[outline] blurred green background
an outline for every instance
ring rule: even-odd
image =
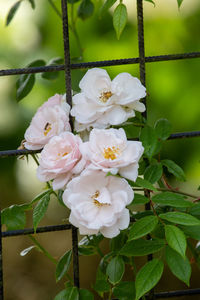
[[[43,59],[47,62],[54,57],[63,57],[62,23],[60,19],[46,0],[42,1],[36,0],[36,9],[32,10],[28,1],[23,1],[14,19],[9,27],[5,27],[6,15],[15,0],[0,0],[0,69],[17,68],[22,68],[36,59]],[[170,120],[173,126],[173,132],[200,130],[200,108],[199,101],[200,85],[200,59],[151,63],[146,64],[146,82],[148,94],[148,116],[149,122],[152,126],[158,118],[166,118]],[[200,0],[184,0],[179,12],[176,0],[155,0],[156,7],[146,1],[144,5],[145,52],[146,56],[200,51]],[[25,300],[52,299],[63,287],[63,282],[56,284],[54,277],[55,266],[50,263],[39,253],[34,250],[24,258],[19,255],[20,251],[32,244],[28,237],[4,238],[3,245],[5,299]],[[36,83],[31,93],[19,103],[16,102],[16,95],[15,84],[18,76],[0,77],[0,150],[15,149],[19,146],[31,119],[38,106],[56,93],[65,93],[64,72],[60,72],[58,79],[51,81],[42,79],[40,75],[36,75]],[[112,10],[99,20],[97,9],[92,17],[84,21],[79,19],[76,24],[83,50],[83,62],[134,57],[138,57],[136,10],[136,0],[123,0],[128,7],[129,21],[119,41],[116,38],[112,23]],[[0,161],[1,171],[0,175],[1,209],[12,204],[28,202],[43,189],[43,185],[36,178],[35,173],[36,167],[31,157],[28,163],[24,160],[13,158],[7,158]],[[173,183],[186,191],[195,193],[199,185],[200,170],[199,159],[200,138],[166,141],[161,157],[174,160],[181,165],[187,175],[187,184]],[[57,258],[71,247],[70,232],[58,232],[39,235],[37,239]],[[94,281],[96,266],[98,259],[91,257],[82,257],[80,261],[81,275],[81,285],[86,288]],[[46,218],[42,221],[40,225],[60,224],[66,216],[66,210],[53,200],[50,204]],[[184,284],[174,278],[170,273],[166,272],[156,290],[170,290],[184,288]],[[121,72],[129,72],[134,76],[140,77],[138,65],[110,67],[106,68],[112,78]],[[78,91],[78,83],[84,74],[86,70],[72,70],[72,84],[73,90]],[[70,34],[71,59],[75,59],[80,54],[74,36]],[[199,287],[198,272],[195,268],[192,276],[191,287]],[[32,227],[32,221],[30,216],[27,222],[27,227]],[[60,10],[60,0],[53,0],[55,4]],[[199,296],[190,296],[191,299],[200,299]],[[101,247],[107,248],[106,244]]]

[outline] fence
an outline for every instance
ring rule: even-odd
[[[0,70],[0,76],[37,73],[46,72],[65,71],[66,99],[70,106],[72,104],[71,85],[71,69],[80,69],[97,67],[113,66],[131,64],[139,64],[140,72],[140,79],[143,85],[145,85],[145,64],[151,62],[167,61],[185,59],[200,58],[200,52],[177,54],[155,56],[145,57],[144,33],[143,24],[144,19],[143,14],[143,0],[137,0],[137,12],[138,34],[138,39],[139,57],[135,58],[111,60],[71,64],[70,59],[69,27],[68,20],[67,0],[61,0],[63,33],[65,65],[50,66],[15,69]],[[72,238],[73,262],[73,270],[74,284],[79,288],[79,268],[78,245],[78,233],[76,228],[68,223],[64,225],[46,226],[37,228],[36,233],[40,233],[64,230],[71,230]],[[34,233],[33,227],[29,229],[19,230],[12,230],[4,232],[0,231],[0,300],[4,300],[3,287],[3,276],[2,253],[2,238],[30,234]],[[154,299],[162,299],[183,296],[200,295],[200,288],[195,289],[181,290],[166,292],[156,293],[152,290],[147,297],[149,300]],[[37,150],[27,150],[16,150],[0,151],[0,157],[3,158],[10,156],[15,156],[40,152]],[[200,136],[200,131],[176,133],[170,135],[169,139],[190,138]],[[147,257],[149,261],[152,259],[151,255]],[[151,209],[147,204],[146,209],[147,210]],[[145,113],[144,117],[147,117],[147,113]],[[1,222],[1,215],[0,217],[0,224]],[[144,99],[145,103],[146,99]]]

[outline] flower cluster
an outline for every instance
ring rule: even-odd
[[[133,191],[126,179],[135,181],[138,175],[138,163],[144,151],[141,142],[133,141],[128,141],[124,129],[109,128],[110,125],[119,125],[135,115],[135,110],[142,112],[146,109],[139,100],[145,96],[145,88],[138,79],[127,73],[120,73],[112,82],[105,70],[95,68],[88,71],[79,84],[81,92],[73,96],[73,106],[71,111],[63,96],[57,94],[44,103],[37,111],[25,133],[24,147],[28,149],[42,149],[37,172],[38,179],[43,182],[52,181],[53,190],[64,189],[63,200],[65,204],[71,211],[69,221],[80,230],[80,234],[96,234],[100,232],[106,237],[111,238],[119,234],[120,230],[127,228],[130,220],[129,211],[126,206],[131,203],[134,197]],[[69,114],[75,118],[75,128],[78,132],[92,128],[87,141],[82,141],[79,135],[72,134],[69,119]]]

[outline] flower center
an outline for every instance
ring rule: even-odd
[[[47,135],[51,130],[52,129],[51,124],[47,122],[44,128],[44,135],[47,136]]]
[[[98,197],[100,196],[100,192],[97,190],[91,197],[93,201],[94,204],[99,208],[103,206],[106,206],[110,204],[107,203],[102,203],[98,201]]]
[[[62,154],[60,153],[58,153],[59,158],[60,156],[64,157],[64,156],[68,155],[68,152],[66,152]]]
[[[103,155],[105,159],[109,159],[114,160],[118,157],[116,156],[119,155],[120,151],[118,147],[117,148],[114,146],[106,148],[104,148],[104,150]]]
[[[102,92],[99,98],[101,102],[106,103],[111,96],[113,95],[111,91],[107,91],[109,92]]]

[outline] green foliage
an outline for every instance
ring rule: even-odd
[[[70,250],[66,252],[60,259],[57,264],[56,269],[56,281],[58,281],[62,279],[63,277],[67,272],[70,266],[71,262],[72,254],[72,250]]]
[[[130,228],[129,237],[129,241],[138,239],[139,238],[144,236],[152,231],[153,231],[156,226],[158,222],[158,218],[155,216],[147,216],[135,222]]]
[[[189,201],[185,200],[183,195],[178,194],[170,192],[164,192],[153,196],[152,199],[153,202],[158,204],[165,205],[173,207],[189,207],[193,206],[193,203]]]
[[[157,284],[160,279],[162,275],[164,266],[163,262],[157,259],[153,259],[153,260],[149,262],[144,266],[143,266],[137,274],[136,277],[135,285],[136,291],[136,296],[135,300],[137,300],[150,290]]]
[[[89,291],[85,289],[80,289],[79,292],[79,300],[94,300],[94,298],[93,294]]]
[[[32,9],[35,9],[35,0],[28,0],[31,5]]]
[[[185,258],[185,253],[187,245],[186,238],[182,230],[177,227],[173,225],[166,225],[165,228],[166,241],[167,240],[169,246],[177,252],[184,258]]]
[[[144,148],[145,148],[144,153],[150,160],[154,154],[155,155],[157,152],[159,145],[158,137],[157,136],[155,131],[152,127],[148,126],[145,126],[141,131],[140,136],[140,140],[142,143]]]
[[[137,239],[139,240],[133,240],[129,242],[126,243],[119,253],[122,255],[127,256],[142,256],[150,254],[157,252],[162,249],[165,245],[165,241],[161,239],[146,240],[142,239]]]
[[[113,25],[116,32],[117,38],[118,39],[119,39],[123,31],[127,21],[127,9],[125,5],[121,3],[115,8],[113,18]]]
[[[44,216],[47,210],[50,199],[50,194],[47,194],[43,196],[39,201],[35,207],[33,213],[33,223],[34,231],[36,231],[36,230],[38,226],[38,225]]]
[[[159,139],[163,140],[164,141],[170,136],[172,128],[171,123],[166,119],[160,119],[156,122],[155,127],[155,131]]]
[[[180,228],[184,231],[185,235],[197,240],[200,240],[200,225],[198,226],[180,226]]]
[[[126,300],[135,299],[135,289],[134,282],[123,281],[121,282],[115,286],[112,290],[114,296],[118,298],[116,299],[122,300]]]
[[[108,11],[108,9],[112,7],[117,0],[106,0],[100,10],[100,16],[101,16]]]
[[[186,225],[191,226],[200,225],[200,220],[188,214],[180,212],[167,212],[169,213],[160,214],[159,217],[170,222],[175,223],[182,225]]]
[[[76,287],[70,287],[66,289],[61,291],[54,299],[55,300],[79,300],[79,295],[78,288]]]
[[[109,263],[106,270],[106,273],[108,276],[109,281],[114,285],[120,282],[123,276],[125,269],[125,265],[123,260],[121,256],[117,256],[113,258]]]
[[[21,0],[20,0],[16,2],[10,9],[7,16],[6,21],[6,26],[8,26],[11,22],[20,6],[21,2]]]
[[[189,282],[191,274],[191,267],[187,257],[185,259],[175,251],[168,246],[166,248],[166,260],[169,267],[172,273],[178,278],[189,286]]]
[[[132,205],[145,204],[149,202],[149,199],[143,195],[141,194],[136,194],[135,192],[134,197],[134,198],[131,204]]]
[[[180,8],[181,4],[182,4],[183,0],[177,0],[178,7]]]
[[[100,268],[98,268],[96,278],[95,285],[94,283],[93,289],[102,297],[104,293],[109,291],[110,289],[110,285],[107,280],[107,275],[102,272]]]
[[[79,18],[81,18],[83,20],[87,19],[89,17],[93,14],[94,10],[94,5],[92,1],[90,0],[82,0],[80,5],[79,5],[77,14]]]
[[[139,186],[144,188],[147,189],[154,191],[157,191],[157,189],[148,181],[139,177],[138,177],[135,183],[136,186]]]
[[[59,72],[43,72],[41,75],[41,77],[48,80],[52,80],[56,79],[59,75]],[[64,62],[63,58],[57,57],[58,58],[53,58],[48,62],[46,66],[53,66],[61,64],[65,63]]]
[[[155,8],[155,2],[152,0],[144,0],[151,3],[154,5]]]
[[[127,237],[127,233],[123,231],[121,231],[120,234],[110,240],[110,247],[111,251],[116,252],[118,252],[123,246],[126,242],[128,238]]]
[[[144,173],[144,179],[148,181],[153,184],[158,181],[161,177],[163,172],[162,165],[163,164],[157,163],[151,163],[146,169]]]
[[[2,210],[1,212],[2,224],[5,224],[7,228],[7,230],[13,230],[22,229],[25,227],[26,221],[26,217],[25,213],[24,208],[25,207],[17,205],[13,205],[9,207]]]
[[[181,181],[185,181],[185,176],[184,172],[181,167],[176,164],[176,163],[171,160],[165,159],[167,160],[162,160],[161,163],[168,169],[169,173],[173,174],[177,179]]]

